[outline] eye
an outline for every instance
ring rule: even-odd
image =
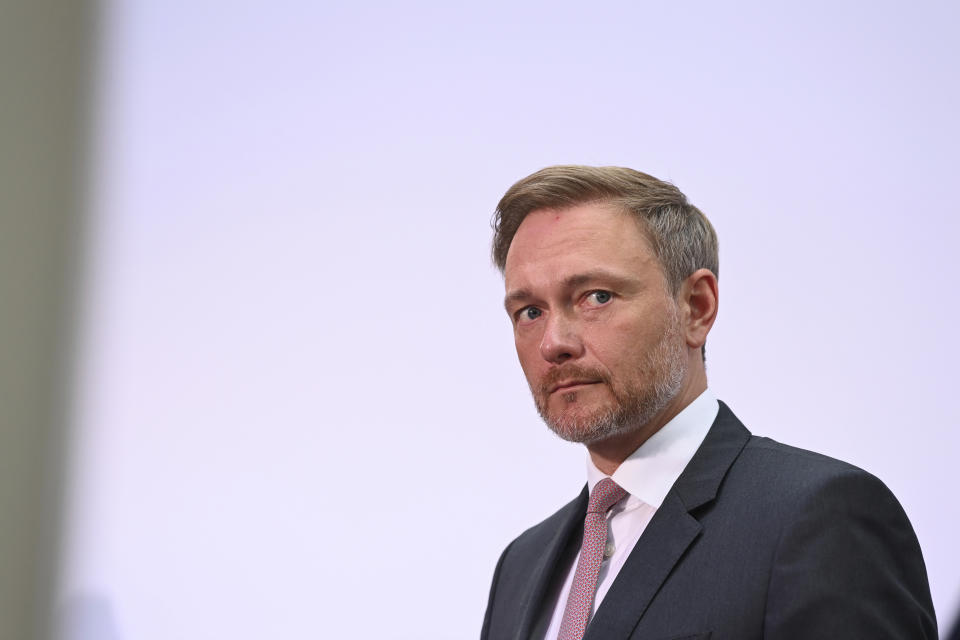
[[[611,292],[603,290],[597,290],[589,293],[586,297],[587,304],[590,306],[602,306],[608,303],[612,300],[613,296]]]
[[[533,306],[528,306],[521,309],[517,314],[517,323],[526,323],[534,321],[542,315],[542,311],[538,308]]]

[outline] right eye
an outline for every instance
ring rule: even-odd
[[[526,306],[517,313],[518,323],[528,323],[534,321],[542,315],[542,311],[538,308],[533,306]]]

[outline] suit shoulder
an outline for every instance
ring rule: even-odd
[[[738,473],[740,486],[759,487],[753,497],[766,523],[775,523],[768,550],[771,559],[764,636],[809,637],[936,638],[936,623],[921,549],[908,518],[896,497],[879,478],[847,462],[764,438],[752,437],[742,452]],[[845,602],[844,606],[835,608],[820,605],[826,602]]]
[[[885,501],[897,502],[892,493],[881,480],[872,474],[852,464],[826,455],[781,443],[766,437],[751,436],[735,466],[739,473],[749,474],[755,482],[764,483],[767,487],[779,489],[780,496],[793,495],[798,498],[824,493],[864,498],[871,496],[875,498],[882,496]]]
[[[782,443],[767,437],[753,435],[724,403],[720,401],[720,411],[705,444],[715,435],[712,446],[719,450],[723,444],[739,441],[744,443],[736,455],[730,470],[733,475],[750,477],[755,488],[759,490],[779,485],[792,484],[798,487],[813,487],[832,480],[857,478],[866,482],[884,486],[877,478],[868,472],[851,464],[823,454]]]
[[[862,469],[850,463],[816,452],[785,444],[769,438],[761,436],[752,435],[744,448],[744,456],[749,461],[761,464],[771,464],[782,465],[788,470],[802,470],[806,472],[825,475],[870,474]]]

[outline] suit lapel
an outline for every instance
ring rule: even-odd
[[[702,525],[690,512],[714,499],[724,476],[749,439],[750,434],[722,401],[719,413],[704,441],[659,508],[637,543],[597,611],[587,630],[584,640],[610,640],[628,637],[667,577],[687,549],[702,532]]]
[[[530,570],[528,587],[522,591],[527,595],[520,604],[521,612],[520,623],[514,636],[516,640],[525,640],[529,639],[540,616],[544,614],[545,598],[553,582],[557,578],[556,571],[563,565],[560,561],[573,536],[577,534],[577,530],[582,529],[589,497],[586,485],[580,495],[560,512],[560,522]]]

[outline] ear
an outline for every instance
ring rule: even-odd
[[[701,268],[689,276],[682,284],[678,293],[677,301],[681,314],[682,330],[689,348],[699,349],[705,344],[707,336],[716,318],[718,307],[718,281],[713,272],[705,268]]]

